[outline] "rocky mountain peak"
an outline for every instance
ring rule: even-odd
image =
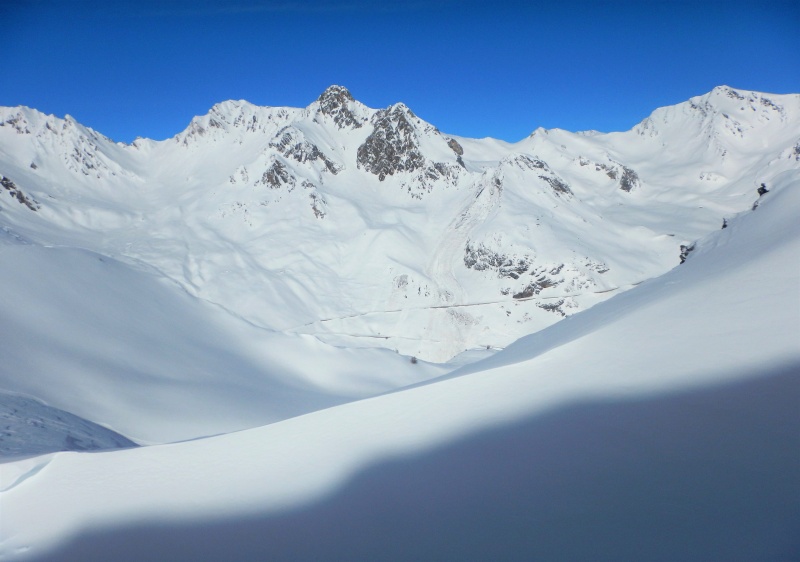
[[[325,90],[320,96],[317,101],[320,113],[331,117],[339,128],[360,128],[362,125],[362,121],[353,111],[353,105],[357,103],[348,89],[342,86],[332,85]]]
[[[399,102],[390,106],[386,110],[391,114],[397,116],[397,119],[404,118],[416,118],[416,116],[410,108],[406,104]]]
[[[339,106],[345,105],[349,101],[355,101],[351,93],[346,87],[338,85],[331,85],[321,94],[317,101],[322,105],[331,105],[331,104]]]
[[[374,130],[358,149],[357,156],[358,166],[378,176],[382,182],[386,176],[403,171],[412,171],[422,168],[426,162],[419,148],[419,142],[414,128],[408,117],[409,110],[402,104],[396,104],[386,109],[377,111],[372,119]]]

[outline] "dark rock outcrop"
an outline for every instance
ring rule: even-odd
[[[477,246],[473,246],[468,242],[465,249],[464,263],[466,267],[478,271],[492,270],[496,271],[499,278],[506,278],[517,279],[529,270],[531,262],[528,258],[514,258],[492,251],[481,244]]]
[[[426,163],[425,159],[420,150],[414,127],[409,120],[415,116],[402,104],[397,104],[384,110],[379,111],[371,118],[374,129],[357,151],[357,166],[377,176],[381,182],[389,175],[393,175],[399,172],[411,172],[422,169]]]
[[[263,174],[260,182],[272,189],[278,189],[286,185],[290,191],[294,188],[296,181],[294,177],[282,162],[275,160]]]
[[[40,204],[35,200],[25,195],[13,181],[2,175],[0,175],[0,185],[13,197],[20,203],[24,205],[34,212],[40,209]]]
[[[536,304],[537,307],[542,309],[559,315],[565,318],[566,314],[562,308],[565,302],[564,299],[558,299],[557,301],[548,303],[540,302]]]
[[[567,183],[554,174],[550,175],[540,175],[539,178],[547,182],[553,190],[556,195],[562,194],[567,195],[571,195],[572,193]]]
[[[352,112],[350,105],[355,102],[351,92],[342,86],[332,85],[323,92],[318,99],[320,113],[324,115],[330,116],[339,128],[360,128],[362,124],[361,120]]]
[[[691,252],[695,249],[695,244],[691,244],[687,245],[680,245],[680,263],[683,264],[686,260]]]
[[[291,127],[286,127],[280,131],[276,137],[269,145],[276,149],[286,158],[291,158],[300,163],[318,161],[322,162],[326,170],[335,175],[340,172],[342,168],[325,155],[318,147],[307,140],[304,137],[299,131]]]
[[[640,181],[637,173],[631,169],[625,166],[622,166],[622,176],[620,179],[620,189],[626,192],[630,192],[631,190],[640,186]]]

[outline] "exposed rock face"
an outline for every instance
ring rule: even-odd
[[[320,161],[324,164],[326,170],[335,175],[341,171],[341,167],[328,158],[318,147],[307,140],[300,131],[292,127],[286,127],[280,131],[276,137],[270,144],[270,146],[277,149],[284,157],[291,158],[300,163]]]
[[[456,140],[452,138],[448,140],[448,145],[453,151],[457,156],[463,156],[464,152],[463,148]]]
[[[413,126],[408,119],[414,115],[402,104],[397,104],[384,110],[380,110],[374,115],[372,122],[374,129],[357,151],[357,166],[377,176],[381,182],[388,175],[393,175],[399,172],[410,172],[422,169],[425,165],[425,158],[420,152],[418,140]]]
[[[463,168],[467,168],[462,158],[464,151],[462,146],[454,139],[450,138],[447,142],[448,146],[453,150],[457,157],[456,159],[458,164]]]
[[[260,183],[266,185],[272,189],[278,189],[285,185],[289,186],[289,192],[294,188],[296,181],[294,176],[289,171],[283,163],[278,160],[275,160],[262,176]]]
[[[404,173],[409,174],[402,182],[402,186],[413,198],[421,199],[423,194],[431,192],[435,183],[444,180],[446,186],[453,186],[457,184],[461,173],[467,169],[461,157],[464,149],[454,140],[443,137],[437,129],[420,121],[404,104],[400,103],[374,113],[372,121],[374,129],[357,151],[357,167],[377,176],[381,182],[388,176]],[[456,157],[456,162],[433,162],[422,154],[419,135],[437,138],[445,141]]]
[[[482,244],[475,246],[468,242],[465,249],[464,263],[467,268],[474,269],[478,271],[493,270],[497,272],[498,277],[505,278],[517,279],[529,269],[531,261],[527,256],[519,259],[515,259],[506,255],[495,252],[487,248]]]
[[[362,124],[361,120],[351,111],[350,106],[355,101],[349,90],[341,86],[333,85],[326,89],[318,99],[320,113],[330,116],[339,128],[360,128]]]
[[[560,178],[554,174],[550,175],[541,175],[538,177],[548,183],[556,195],[571,195],[572,193],[567,183]]]
[[[635,171],[625,166],[622,166],[622,176],[620,180],[620,189],[629,193],[632,189],[640,187],[640,183],[638,175]]]
[[[33,199],[28,197],[19,189],[15,183],[8,178],[0,174],[0,185],[13,197],[21,204],[23,204],[31,210],[36,212],[40,207],[39,203]]]

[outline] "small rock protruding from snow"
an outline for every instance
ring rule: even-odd
[[[695,243],[685,245],[680,245],[680,264],[685,263],[689,255],[695,248]]]
[[[757,190],[758,198],[753,204],[752,209],[753,211],[757,209],[759,205],[761,197],[770,192],[768,188],[767,188],[765,183],[761,183]]]

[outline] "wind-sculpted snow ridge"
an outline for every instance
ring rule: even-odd
[[[222,101],[167,142],[139,139],[129,146],[114,142],[72,120],[46,116],[27,108],[0,108],[0,174],[16,187],[0,189],[0,217],[4,226],[41,244],[82,248],[129,263],[147,264],[192,294],[262,328],[311,335],[339,347],[378,347],[441,363],[466,350],[498,349],[680,265],[682,248],[720,228],[726,219],[753,207],[762,183],[769,189],[781,173],[799,170],[800,96],[763,94],[722,87],[675,106],[658,109],[629,132],[585,134],[539,129],[518,143],[448,136],[400,103],[378,110],[365,107],[344,87],[332,86],[306,108],[259,107],[244,101]],[[485,191],[494,180],[501,188]]]
[[[728,225],[699,239],[684,265],[513,344],[491,357],[436,380],[242,432],[183,443],[93,454],[61,453],[8,464],[0,471],[4,538],[0,552],[8,560],[189,559],[205,558],[248,559],[529,560],[533,559],[652,560],[792,560],[797,558],[798,480],[800,357],[796,258],[800,250],[800,178],[791,170],[777,175],[756,210],[729,217]]]

